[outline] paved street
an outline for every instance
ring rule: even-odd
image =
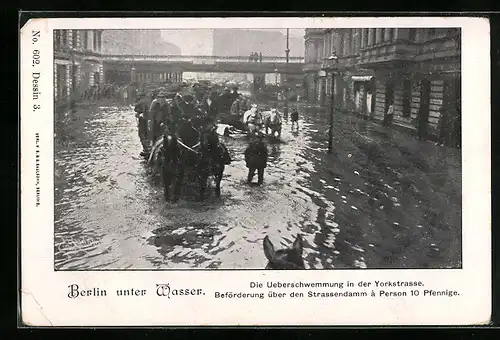
[[[222,196],[219,200],[212,196],[206,202],[195,202],[194,197],[184,196],[177,204],[165,203],[161,186],[152,179],[142,158],[133,107],[104,104],[80,109],[62,137],[57,138],[55,152],[55,264],[57,269],[174,269],[189,268],[262,269],[267,263],[262,248],[262,239],[268,234],[275,245],[290,246],[297,232],[303,236],[305,266],[310,269],[359,268],[428,268],[459,267],[461,263],[461,175],[460,150],[436,146],[430,142],[421,142],[403,133],[348,115],[336,114],[334,154],[327,154],[328,120],[315,109],[301,116],[299,133],[292,133],[289,125],[285,125],[281,143],[269,144],[270,157],[263,187],[247,186],[243,154],[247,141],[242,135],[222,138],[234,160],[226,169],[222,183]]]

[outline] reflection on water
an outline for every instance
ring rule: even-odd
[[[358,145],[344,143],[335,160],[325,156],[326,146],[324,137],[315,132],[325,128],[300,120],[300,132],[291,133],[288,125],[284,127],[282,140],[269,142],[269,161],[263,187],[246,185],[246,170],[243,153],[248,141],[244,135],[235,135],[223,138],[234,161],[226,169],[222,183],[222,195],[219,200],[212,196],[203,203],[183,198],[176,204],[164,202],[161,187],[152,181],[139,154],[140,148],[134,114],[130,107],[103,107],[88,113],[89,118],[69,145],[56,147],[55,265],[57,269],[179,269],[188,268],[261,269],[267,264],[262,248],[262,239],[268,234],[277,248],[290,246],[298,232],[303,236],[306,267],[311,269],[348,268],[385,267],[408,265],[432,266],[434,261],[451,263],[438,244],[448,240],[432,232],[429,226],[438,225],[447,232],[458,216],[444,217],[438,206],[431,209],[429,205],[429,189],[424,189],[427,179],[411,173],[411,164],[387,164],[387,151],[365,141]],[[421,252],[425,248],[424,259],[413,259],[406,262],[402,258],[415,248],[415,239]],[[378,138],[366,124],[359,126],[358,134]],[[419,199],[422,208],[414,205]],[[398,153],[405,155],[403,147]],[[422,237],[428,244],[422,245]]]

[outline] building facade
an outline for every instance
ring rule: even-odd
[[[217,28],[212,30],[212,41],[213,45],[212,52],[212,56],[234,56],[249,57],[251,53],[256,52],[268,57],[285,56],[286,44],[286,35],[285,30],[266,30],[226,29]],[[302,38],[289,36],[289,57],[304,57],[304,46]]]
[[[315,29],[305,29],[305,59],[304,63],[305,81],[304,92],[305,90],[305,96],[310,103],[315,103],[319,101],[321,102],[320,94],[322,89],[320,80],[324,75],[325,72],[321,70],[321,65],[323,61],[324,33],[324,29]]]
[[[79,98],[84,91],[94,85],[102,84],[104,80],[103,73],[103,67],[101,55],[102,51],[102,30],[54,30],[53,36],[54,50],[54,98],[56,102]]]
[[[102,36],[102,47],[103,53],[108,54],[139,55],[181,55],[181,49],[176,45],[168,42],[164,40],[161,30],[117,30],[104,30]]]
[[[350,28],[348,29],[306,29],[305,42],[306,59],[305,72],[308,90],[312,93],[308,99],[325,104],[333,89],[334,94],[333,98],[335,106],[364,114],[376,120],[382,120],[390,104],[394,109],[393,123],[411,129],[433,135],[437,135],[441,109],[446,108],[455,121],[461,122],[461,61],[460,28]],[[333,54],[339,59],[331,58]]]

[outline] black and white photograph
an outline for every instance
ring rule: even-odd
[[[54,269],[62,271],[99,270],[362,269],[458,269],[462,267],[461,50],[461,29],[452,27],[387,27],[379,28],[316,28],[90,29],[53,29],[54,125]]]
[[[21,127],[20,321],[26,326],[131,326],[166,327],[175,326],[322,326],[485,325],[491,320],[491,146],[490,31],[488,19],[460,17],[208,17],[85,17],[77,18],[41,18],[24,23],[20,31]]]

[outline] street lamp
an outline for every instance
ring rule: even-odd
[[[284,81],[285,89],[284,94],[285,92],[284,114],[284,117],[287,121],[288,119],[288,83],[287,79],[288,73],[289,53],[290,52],[289,45],[289,30],[287,27],[286,32],[286,48],[285,52],[286,56],[285,73],[285,77]]]
[[[72,65],[71,74],[71,92],[69,100],[70,109],[74,108],[74,103],[76,95],[76,74],[75,53],[75,49],[72,45],[68,50],[71,57],[71,67]]]
[[[334,65],[338,61],[338,57],[333,50],[330,57],[327,58],[328,63],[326,69],[326,79],[328,79],[328,70],[331,69],[332,81],[332,85],[330,91],[330,113],[329,132],[329,136],[328,153],[333,153],[333,145],[334,111],[334,102],[335,98],[334,89]]]

